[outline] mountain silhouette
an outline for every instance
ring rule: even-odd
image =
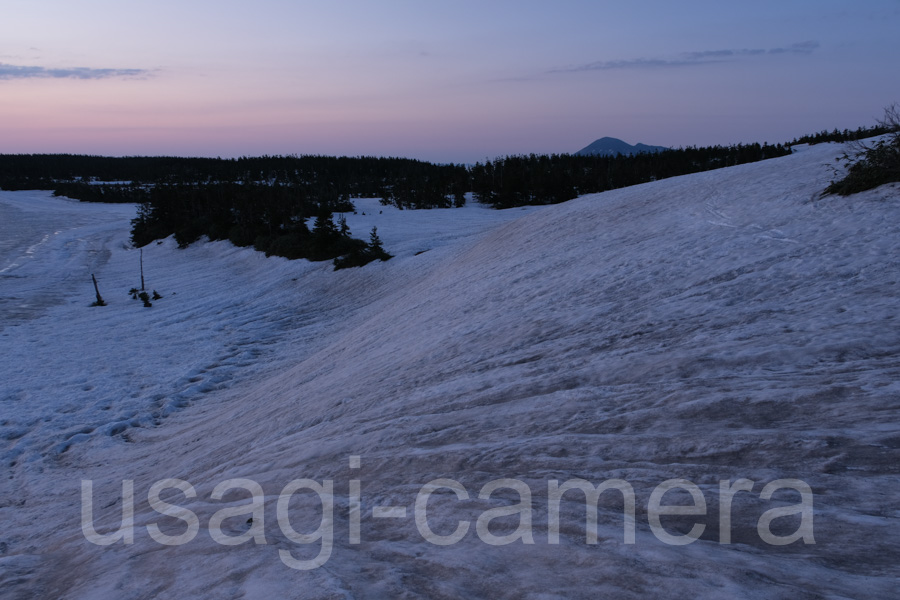
[[[605,155],[614,156],[618,154],[629,155],[638,154],[643,152],[652,153],[669,149],[661,146],[655,146],[639,143],[635,145],[631,145],[619,139],[610,137],[604,137],[595,141],[586,147],[576,152],[576,155]]]

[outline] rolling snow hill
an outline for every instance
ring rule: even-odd
[[[362,200],[347,222],[358,236],[375,224],[392,261],[333,273],[329,263],[288,262],[216,241],[178,250],[171,239],[144,249],[148,286],[164,296],[148,310],[126,295],[137,282],[138,252],[127,244],[128,213],[120,206],[82,205],[36,192],[0,192],[0,211],[10,216],[0,252],[3,305],[0,443],[9,474],[0,488],[0,588],[8,598],[597,598],[890,598],[900,581],[900,326],[900,187],[888,186],[847,198],[819,196],[843,147],[826,143],[787,157],[621,189],[550,207],[493,211],[478,206],[442,211],[401,211]],[[634,490],[636,523],[631,541],[621,492],[600,495],[597,544],[587,542],[591,528],[583,492],[567,491],[560,504],[557,544],[549,482],[582,481],[593,485],[620,479]],[[82,480],[93,481],[93,524],[101,535],[117,531],[122,517],[123,480],[134,481],[134,543],[91,544],[82,529]],[[191,533],[186,521],[154,511],[147,498],[153,484],[172,477],[191,484],[194,496],[170,488],[161,499],[196,514],[197,536],[180,545],[161,545],[150,533]],[[261,511],[226,518],[220,530],[227,536],[259,536],[236,546],[214,541],[213,514],[250,505],[250,490],[214,494],[218,484],[237,477],[259,483]],[[667,492],[662,505],[705,503],[692,514],[662,516],[661,527],[673,537],[704,525],[694,542],[675,546],[653,524],[654,490],[671,479],[693,485]],[[766,483],[799,480],[811,490],[811,515],[796,515],[802,493],[785,487],[766,498]],[[93,271],[110,306],[91,309]],[[318,556],[327,560],[307,571],[287,565]],[[289,495],[291,481],[320,486]],[[729,508],[720,481],[735,492]]]

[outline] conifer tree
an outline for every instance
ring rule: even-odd
[[[377,234],[377,227],[373,227],[370,234],[370,240],[366,251],[370,258],[370,260],[378,259],[384,261],[393,257],[384,250],[381,240]]]
[[[377,234],[377,227],[373,226],[370,235],[369,250],[374,254],[379,254],[384,253],[384,251],[381,240]]]

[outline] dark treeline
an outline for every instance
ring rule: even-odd
[[[794,139],[790,145],[794,145],[806,143],[812,145],[828,142],[842,142],[855,141],[885,134],[891,132],[890,126],[880,124],[867,128],[861,127],[855,130],[845,129],[842,131],[835,129],[830,132],[826,130],[810,135],[806,135]]]
[[[47,183],[47,187],[53,190],[55,196],[63,196],[85,202],[112,203],[142,203],[149,199],[149,192],[153,184],[148,185],[125,183],[103,183],[95,182],[89,183],[81,181],[59,181]],[[28,187],[10,188],[3,189],[29,189]]]
[[[204,235],[280,256],[321,260],[342,257],[341,266],[354,266],[375,258],[388,258],[373,231],[369,243],[352,238],[345,221],[335,222],[332,214],[353,211],[352,197],[376,197],[399,208],[444,208],[463,206],[467,190],[480,202],[498,208],[562,202],[583,195],[691,173],[747,163],[790,154],[790,145],[742,144],[730,146],[691,147],[634,155],[601,156],[553,155],[505,156],[467,167],[460,165],[438,165],[410,159],[365,157],[287,156],[244,157],[235,159],[158,157],[111,157],[68,155],[0,155],[0,189],[52,189],[58,195],[95,202],[133,202],[141,205],[131,233],[137,247],[173,234],[180,245],[187,245]],[[855,140],[888,132],[881,123],[878,127],[820,133],[795,139],[792,144]],[[316,223],[310,228],[306,223],[314,217]]]
[[[123,182],[137,184],[153,184],[161,182],[220,180],[238,180],[234,161],[209,158],[149,157],[111,157],[63,154],[19,154],[15,155],[0,155],[0,187],[7,190],[26,189],[55,189],[60,182]]]
[[[670,177],[752,162],[790,154],[790,148],[782,145],[749,144],[744,145],[673,149],[655,153],[609,156],[545,155],[509,156],[477,164],[471,169],[472,189],[477,200],[498,208],[562,202],[584,194],[600,192]]]
[[[428,163],[418,163],[411,166],[403,177],[395,178],[375,196],[381,198],[382,204],[395,206],[401,209],[441,208],[462,207],[465,203],[465,193],[470,190],[470,175],[465,166],[452,166],[436,169]]]
[[[53,189],[66,196],[87,201],[144,202],[147,186],[185,184],[192,186],[227,183],[276,184],[300,188],[307,197],[319,202],[328,203],[353,197],[371,197],[388,198],[403,208],[428,208],[453,205],[467,189],[469,177],[466,168],[460,165],[438,165],[411,159],[371,157],[279,156],[245,157],[234,159],[158,157],[107,157],[58,154],[54,155],[0,155],[0,188],[9,190],[26,189]]]

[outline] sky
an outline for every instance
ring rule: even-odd
[[[873,125],[886,106],[900,99],[900,0],[661,1],[507,0],[406,1],[198,0],[0,0],[0,153],[67,153],[115,155],[247,156],[285,154],[401,156],[437,162],[470,163],[509,154],[575,152],[601,136],[671,147],[749,142],[785,142],[809,132]]]

